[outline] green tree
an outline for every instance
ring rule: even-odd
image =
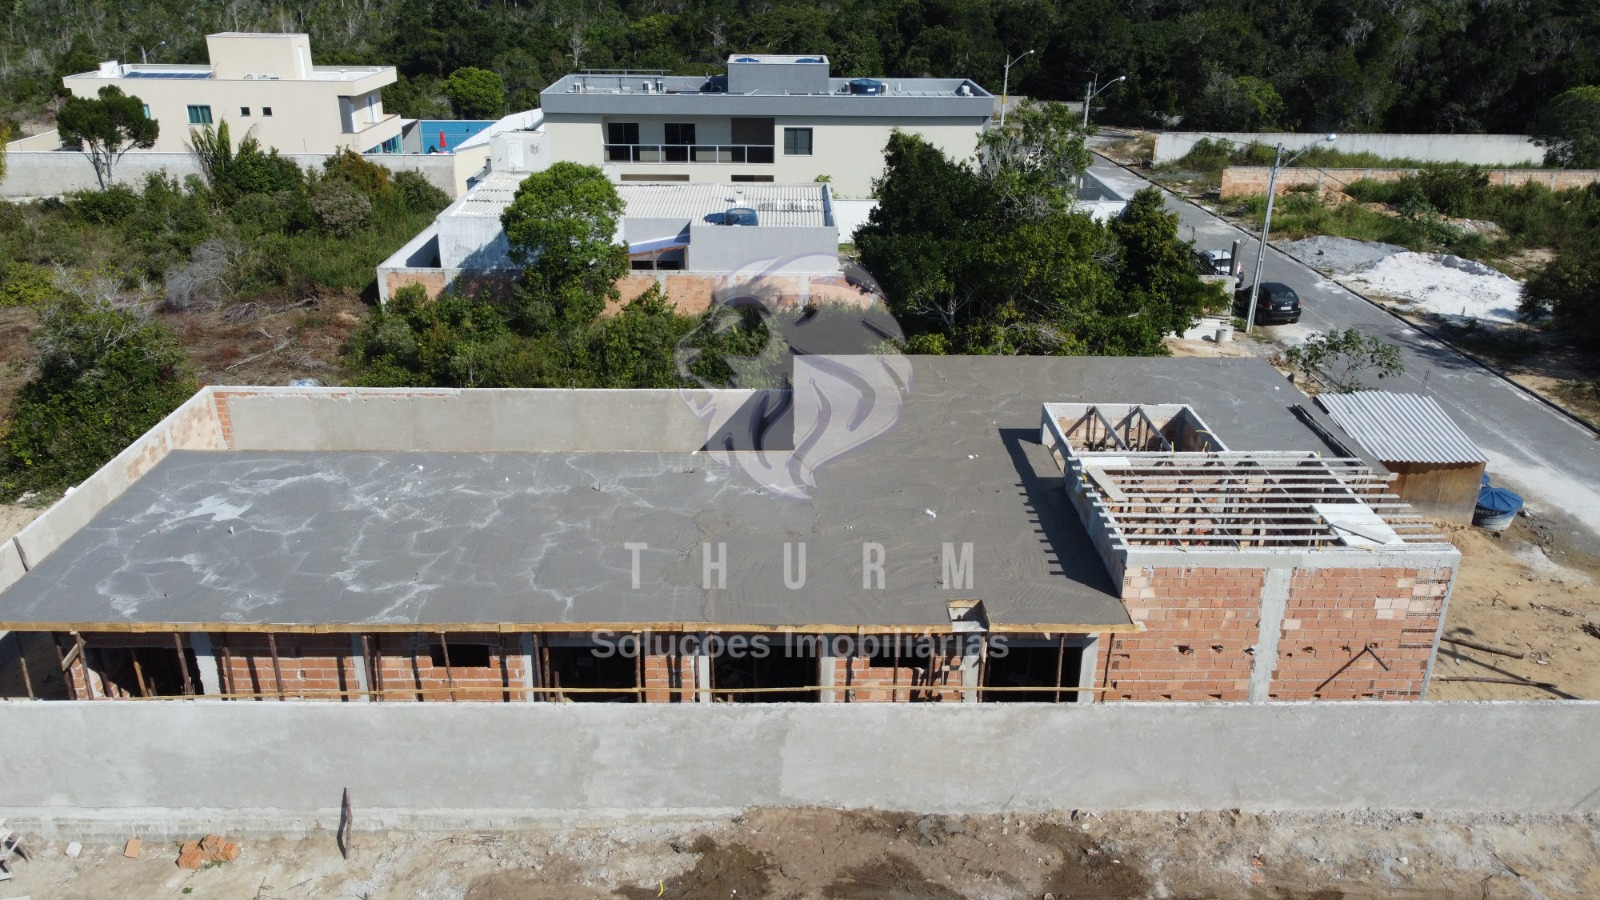
[[[114,168],[125,153],[134,148],[147,149],[154,146],[159,133],[159,125],[145,114],[143,102],[136,96],[126,95],[115,84],[101,87],[97,98],[67,97],[57,115],[58,129],[64,143],[77,145],[90,160],[102,190],[114,182]]]
[[[39,353],[32,375],[13,402],[0,439],[0,498],[35,490],[56,490],[83,480],[187,399],[198,388],[186,358],[171,332],[158,323],[104,301],[67,298],[48,306],[42,314],[43,328],[33,339]]]
[[[1061,210],[1070,204],[1080,177],[1089,166],[1090,158],[1078,118],[1067,106],[1029,101],[1012,114],[1005,129],[989,129],[980,139],[978,154],[978,173],[987,181],[1011,215],[1038,216]]]
[[[1192,111],[1184,117],[1184,127],[1249,132],[1274,130],[1281,125],[1285,114],[1285,103],[1272,83],[1267,80],[1248,75],[1234,77],[1215,72],[1208,81],[1204,91],[1192,106]]]
[[[1336,331],[1316,335],[1287,351],[1285,356],[1290,366],[1308,380],[1321,380],[1338,393],[1348,393],[1364,389],[1362,377],[1373,372],[1379,380],[1404,374],[1404,367],[1398,348],[1375,337],[1367,336],[1352,328],[1342,332]]]
[[[1590,348],[1600,348],[1600,252],[1589,246],[1568,249],[1532,276],[1524,285],[1519,310],[1522,319],[1530,321],[1548,320],[1547,324]]]
[[[443,84],[443,91],[449,100],[454,114],[460,119],[497,119],[505,114],[506,94],[502,78],[494,72],[473,67],[465,67],[453,71]]]
[[[570,162],[559,162],[524,179],[501,218],[513,261],[525,266],[519,295],[526,326],[539,327],[552,314],[571,326],[588,324],[604,310],[606,304],[619,298],[615,282],[628,271],[627,249],[614,240],[624,205],[611,182],[599,168]]]
[[[232,145],[228,122],[224,118],[214,129],[210,126],[193,130],[188,147],[199,163],[208,184],[225,201],[231,202],[246,194],[270,194],[298,189],[304,180],[304,173],[295,162],[280,156],[276,148],[264,153],[254,136],[246,136],[235,150]]]
[[[1162,194],[1152,187],[1140,191],[1131,198],[1125,210],[1109,224],[1109,228],[1118,245],[1117,286],[1123,298],[1123,311],[1136,313],[1155,332],[1155,344],[1145,343],[1139,352],[1155,354],[1164,335],[1183,333],[1197,322],[1207,305],[1218,300],[1217,289],[1199,280],[1194,270],[1192,244],[1181,239],[1178,233],[1178,214],[1164,210]]]
[[[1546,149],[1546,164],[1571,168],[1600,168],[1600,86],[1586,85],[1569,89],[1556,97],[1541,111],[1533,130],[1535,140]]]

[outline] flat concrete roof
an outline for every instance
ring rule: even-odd
[[[809,500],[782,499],[702,453],[600,452],[531,453],[174,451],[0,596],[0,629],[145,628],[376,630],[439,626],[541,628],[680,624],[722,627],[948,627],[950,600],[981,598],[994,630],[1100,630],[1129,628],[1130,620],[1062,485],[1062,477],[1038,438],[1042,402],[1189,403],[1234,449],[1330,450],[1289,408],[1306,399],[1260,359],[1210,359],[913,357],[912,387],[897,429],[817,472],[818,488]],[[943,587],[942,547],[973,543],[972,589]],[[703,587],[702,542],[727,543],[727,588]],[[886,590],[862,590],[863,541],[884,545]],[[783,544],[806,542],[807,577],[802,588],[786,588]],[[631,543],[641,543],[639,588],[633,588]],[[669,393],[652,392],[653,402],[682,402]]]
[[[623,218],[676,219],[704,220],[707,215],[722,213],[735,206],[757,210],[760,227],[823,227],[831,224],[828,185],[820,183],[781,184],[767,183],[650,183],[625,182],[614,185],[625,205]],[[512,202],[525,175],[501,172],[489,175],[441,216],[492,217],[498,219]]]

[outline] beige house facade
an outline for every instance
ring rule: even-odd
[[[286,153],[333,153],[347,148],[359,153],[400,152],[401,117],[384,112],[380,89],[397,81],[393,66],[314,66],[307,34],[224,33],[207,35],[209,65],[128,64],[105,61],[97,71],[66,76],[62,82],[77,97],[95,97],[103,86],[114,85],[143,101],[148,113],[161,127],[155,151],[184,152],[194,129],[227,121],[236,140],[248,132],[264,146]]]

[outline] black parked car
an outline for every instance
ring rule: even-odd
[[[1255,319],[1255,324],[1291,324],[1299,321],[1302,310],[1302,303],[1294,290],[1283,283],[1263,282],[1260,286]],[[1242,317],[1248,314],[1251,291],[1249,287],[1236,291],[1234,308],[1235,314]]]

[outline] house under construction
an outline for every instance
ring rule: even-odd
[[[0,544],[0,623],[21,650],[4,682],[18,695],[80,699],[195,697],[232,701],[759,702],[1084,702],[1150,700],[1416,699],[1424,693],[1459,552],[1389,492],[1390,476],[1372,460],[1342,458],[1322,436],[1340,433],[1261,360],[912,357],[893,425],[859,447],[817,438],[811,399],[747,391],[490,390],[207,387],[16,537]],[[765,478],[805,451],[815,487],[790,497]],[[723,441],[723,436],[763,422],[759,447]],[[796,384],[826,358],[796,358]]]

